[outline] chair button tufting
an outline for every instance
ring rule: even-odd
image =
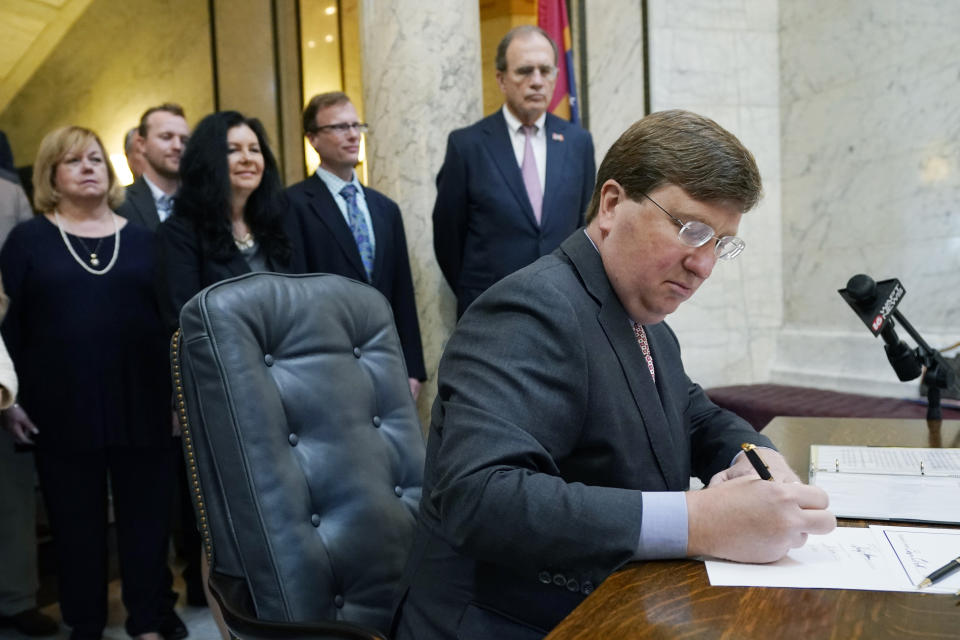
[[[361,354],[359,347],[354,347],[353,352],[353,353],[356,358],[360,358]]]
[[[395,486],[394,491],[395,495],[398,497],[402,497],[403,493],[403,489],[399,486]]]
[[[317,514],[312,514],[311,517],[311,522],[314,527],[319,527],[321,520],[319,515]]]
[[[538,575],[539,581],[544,584],[549,584],[552,582],[552,578],[551,574],[547,571],[541,571]]]
[[[344,605],[344,599],[342,595],[338,594],[334,597],[334,603],[337,608],[342,608]]]
[[[561,587],[566,585],[566,579],[563,575],[558,573],[553,576],[553,584],[557,586],[561,586]]]
[[[381,418],[378,416],[374,416],[372,420],[374,426],[378,428],[381,426]]]
[[[295,446],[298,444],[299,440],[298,436],[295,434],[291,434],[288,436],[288,440],[290,444],[290,445]]]
[[[566,585],[567,590],[571,592],[576,593],[580,591],[580,585],[576,579],[570,578],[572,579],[567,580]]]
[[[274,359],[272,355],[270,354],[265,354],[264,359],[266,366],[271,367],[274,363]]]

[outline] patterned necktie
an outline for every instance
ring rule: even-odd
[[[537,223],[540,224],[542,212],[542,188],[541,188],[536,160],[532,146],[531,136],[535,133],[536,127],[532,125],[522,125],[525,137],[525,141],[524,154],[521,166],[521,171],[524,183]]]
[[[367,277],[368,282],[372,282],[372,275],[374,264],[374,252],[369,229],[356,201],[357,189],[353,184],[348,184],[339,192],[347,204],[347,214],[349,225],[355,239]]]
[[[167,219],[171,215],[173,206],[173,200],[172,196],[164,194],[157,199],[156,205],[158,216],[161,222]]]
[[[649,372],[655,383],[655,370],[650,348],[645,331],[642,325],[633,322],[633,328],[634,334],[638,342],[647,365]]]

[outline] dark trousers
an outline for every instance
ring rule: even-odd
[[[173,462],[173,448],[109,447],[105,449],[78,453],[58,450],[37,450],[37,466],[54,539],[58,567],[60,604],[63,619],[79,637],[100,638],[107,620],[107,480],[109,476],[112,492],[122,588],[122,600],[127,611],[126,632],[132,636],[158,630],[163,600],[163,581],[166,564],[170,501],[172,497],[171,469]]]
[[[180,446],[180,439],[176,438],[175,486],[174,529],[172,533],[177,551],[185,562],[181,575],[185,584],[188,603],[194,604],[204,599],[203,585],[201,571],[201,538],[197,528],[194,508],[191,497],[191,485],[184,458]],[[179,596],[173,588],[174,577],[172,572],[168,567],[165,572],[165,582],[167,610],[172,611],[176,604]]]

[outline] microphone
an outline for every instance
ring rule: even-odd
[[[885,343],[884,348],[888,359],[900,381],[908,381],[919,377],[922,372],[922,364],[920,356],[896,335],[894,318],[902,319],[896,309],[905,294],[902,284],[896,278],[876,282],[867,275],[858,274],[850,278],[845,289],[837,290],[840,294],[875,336],[880,335]]]

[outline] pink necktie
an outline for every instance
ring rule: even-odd
[[[542,190],[539,178],[535,155],[532,147],[531,136],[535,131],[536,127],[532,125],[522,125],[525,137],[525,143],[523,160],[521,166],[521,170],[525,187],[534,213],[535,218],[538,224],[541,222],[542,208]]]
[[[649,372],[655,383],[655,370],[648,341],[642,325],[634,322],[633,327],[635,336],[640,346],[643,355],[646,361]]]

